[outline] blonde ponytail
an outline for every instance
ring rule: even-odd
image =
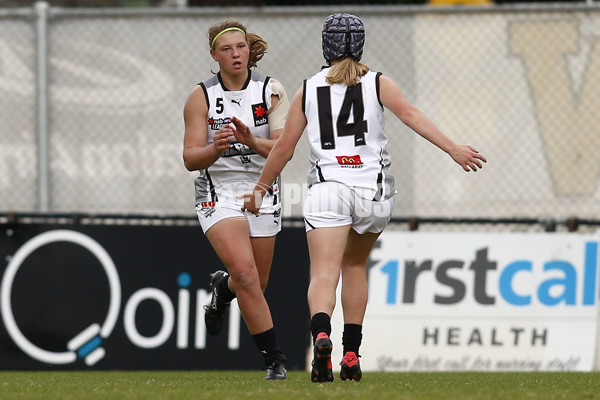
[[[346,57],[338,61],[333,62],[326,79],[328,83],[332,84],[339,83],[349,86],[354,86],[359,83],[361,77],[365,75],[369,71],[369,67],[362,63],[356,61],[350,57]]]

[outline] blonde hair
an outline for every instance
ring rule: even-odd
[[[213,41],[225,30],[231,28],[236,28],[241,30],[245,33],[249,48],[249,56],[248,67],[252,68],[256,67],[258,62],[262,59],[268,48],[267,43],[258,35],[254,33],[248,33],[246,27],[236,20],[225,20],[209,28],[208,37],[209,47],[214,51],[214,45]]]
[[[346,57],[340,60],[332,62],[331,66],[326,79],[328,83],[332,84],[339,83],[349,86],[354,86],[359,83],[361,77],[365,75],[369,70],[368,66],[360,62],[356,61],[351,57]]]

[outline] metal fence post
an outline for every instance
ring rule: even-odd
[[[36,112],[37,124],[38,148],[38,210],[46,213],[49,209],[49,153],[48,126],[48,34],[48,10],[49,6],[47,2],[40,1],[35,3],[34,7],[36,19],[36,86],[37,108]]]

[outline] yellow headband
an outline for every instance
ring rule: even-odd
[[[245,34],[246,36],[246,32],[242,29],[237,27],[229,27],[219,32],[213,39],[211,44],[211,48],[215,46],[214,45],[217,39],[223,34],[229,31],[236,30],[241,32]]]

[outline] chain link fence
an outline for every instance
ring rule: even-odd
[[[64,9],[38,3],[31,8],[0,8],[0,212],[109,213],[194,216],[194,173],[187,172],[182,163],[183,105],[191,89],[215,70],[206,39],[209,26],[222,19],[234,16],[267,41],[270,49],[257,68],[281,81],[290,96],[323,65],[320,37],[322,20],[340,7],[276,7],[116,9]],[[406,96],[455,141],[474,145],[489,159],[487,166],[476,174],[463,172],[450,158],[403,125],[388,110],[386,130],[398,192],[394,216],[473,218],[598,218],[600,210],[600,52],[600,6],[563,3],[509,6],[435,8],[402,6],[352,6],[343,10],[361,16],[368,31],[363,63],[395,79]],[[294,157],[283,173],[284,217],[301,217],[308,163],[306,141],[301,140]]]

